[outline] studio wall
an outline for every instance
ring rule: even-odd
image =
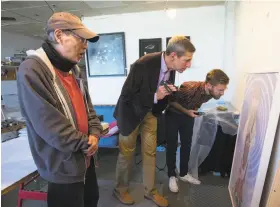
[[[14,54],[19,52],[23,50],[36,49],[40,47],[43,41],[40,39],[13,33],[5,32],[1,31],[1,60],[4,60],[5,57],[10,57],[14,56]],[[19,106],[18,102],[17,91],[17,85],[15,80],[3,81],[2,79],[1,84],[1,94],[3,98],[3,101],[7,106],[12,107],[17,107]]]
[[[280,2],[276,1],[263,2],[257,1],[252,1],[250,2],[235,2],[234,13],[235,24],[234,29],[234,48],[233,46],[234,53],[232,63],[234,66],[232,71],[234,74],[235,84],[232,89],[233,95],[231,101],[236,108],[240,110],[244,99],[245,84],[248,73],[280,72],[279,50],[280,46],[280,41],[279,37],[280,33],[279,21],[280,17]],[[265,182],[264,188],[262,190],[261,202],[260,206],[274,207],[279,206],[279,198],[278,200],[278,204],[274,203],[269,203],[269,198],[273,197],[273,183],[279,169],[280,152],[279,137],[279,122],[275,138],[270,136],[270,139],[274,139],[274,145],[271,155],[264,158],[265,159],[270,159],[267,174],[263,178]]]
[[[181,74],[176,77],[176,84],[180,84],[184,81],[193,80],[204,80],[206,73],[213,68],[223,68],[224,48],[225,7],[222,5],[216,6],[194,8],[178,9],[176,18],[172,20],[166,15],[165,11],[159,11],[125,14],[94,17],[86,17],[82,20],[89,28],[98,33],[125,32],[125,40],[127,69],[129,74],[129,67],[133,62],[139,58],[139,39],[162,38],[162,49],[165,50],[166,46],[166,38],[175,35],[179,35],[190,36],[197,50],[194,56],[192,67],[187,71]],[[89,89],[93,104],[97,105],[110,104],[115,105],[126,77],[88,77]]]
[[[280,72],[279,50],[280,46],[280,30],[279,23],[280,15],[279,11],[280,7],[280,2],[264,2],[254,1],[252,2],[242,2],[236,3],[235,12],[235,54],[234,64],[235,66],[233,70],[235,75],[234,76],[236,82],[233,89],[233,93],[232,102],[236,108],[241,109],[245,88],[246,72],[265,72],[276,71]]]
[[[42,40],[38,38],[26,36],[19,34],[12,33],[6,32],[1,31],[1,60],[4,60],[5,57],[10,57],[24,49],[36,49],[40,47],[42,43]]]

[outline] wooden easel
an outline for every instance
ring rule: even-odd
[[[280,161],[279,161],[277,170],[276,175],[274,178],[272,186],[268,200],[266,207],[279,207],[280,205],[280,195],[279,197],[280,193]]]

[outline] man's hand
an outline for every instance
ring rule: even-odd
[[[89,138],[88,144],[90,145],[87,151],[87,156],[91,156],[95,154],[98,148],[98,138],[96,136],[92,135],[90,135]]]
[[[194,113],[198,111],[195,110],[187,110],[186,112],[188,116],[192,117],[193,118],[198,117],[196,116],[199,116]]]
[[[156,94],[157,100],[162,100],[164,98],[166,98],[164,97],[171,94],[165,89],[166,88],[162,85],[160,86],[159,87]],[[177,88],[173,85],[168,85],[170,84],[166,85],[173,91],[177,91]]]

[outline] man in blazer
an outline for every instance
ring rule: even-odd
[[[130,72],[123,86],[114,114],[120,131],[119,142],[119,149],[120,151],[117,163],[116,176],[117,182],[114,191],[114,195],[124,204],[130,205],[135,202],[128,192],[130,173],[131,175],[133,157],[136,145],[136,140],[139,133],[141,134],[143,169],[143,181],[145,189],[145,198],[152,200],[156,204],[163,207],[168,206],[168,201],[158,193],[155,187],[155,179],[157,135],[157,122],[156,115],[161,114],[168,104],[168,97],[171,93],[166,90],[160,83],[169,80],[172,84],[167,85],[173,91],[178,90],[173,86],[175,79],[175,71],[181,73],[191,66],[191,62],[195,48],[191,42],[183,36],[176,36],[171,38],[165,52],[154,53],[145,55],[132,64]]]

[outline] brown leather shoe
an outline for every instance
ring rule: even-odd
[[[129,205],[133,205],[135,202],[128,192],[123,193],[119,193],[116,189],[114,189],[113,194],[122,204]]]
[[[154,203],[160,207],[168,207],[168,201],[162,196],[157,193],[155,193],[155,194],[147,196],[145,194],[145,198],[150,200],[154,202]]]

